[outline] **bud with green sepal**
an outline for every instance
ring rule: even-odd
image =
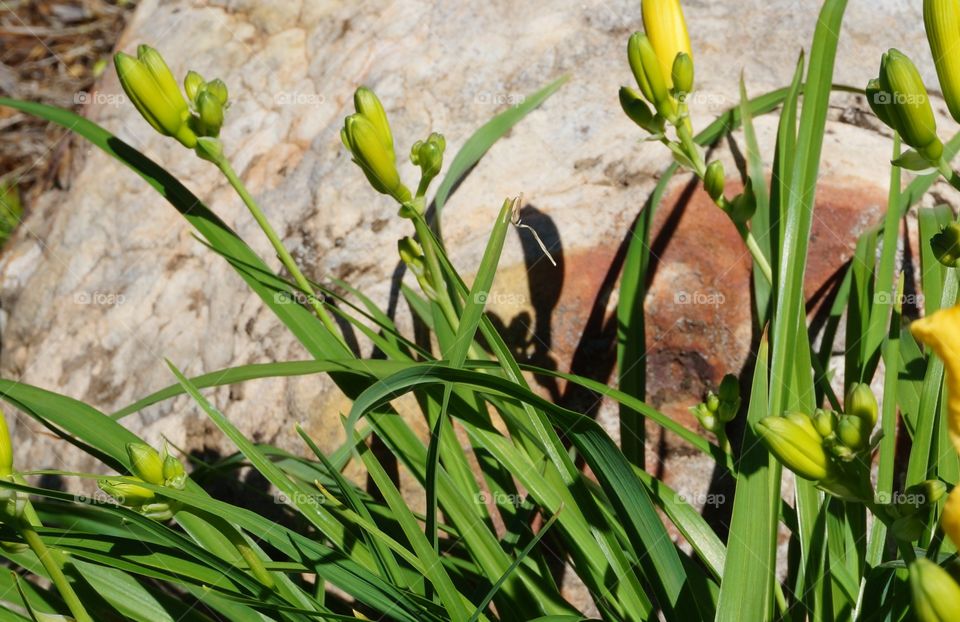
[[[210,93],[220,102],[221,106],[227,107],[228,104],[229,96],[227,86],[223,80],[219,78],[217,78],[206,83],[205,90]]]
[[[164,485],[181,490],[185,484],[187,476],[182,463],[175,457],[166,452],[163,458],[163,471]]]
[[[731,219],[738,224],[745,224],[751,219],[756,211],[756,196],[753,189],[751,180],[747,179],[743,192],[731,201],[727,202],[727,212]]]
[[[844,405],[845,414],[861,418],[868,421],[871,429],[876,424],[878,417],[878,404],[876,398],[868,385],[863,383],[854,383],[850,388],[845,396]]]
[[[732,374],[726,374],[722,380],[718,390],[719,406],[717,412],[718,418],[724,423],[732,421],[736,416],[739,411],[741,404],[740,387],[738,377]]]
[[[869,447],[870,439],[870,435],[872,428],[868,420],[852,415],[843,414],[839,417],[837,427],[837,437],[841,443],[855,453],[863,450]]]
[[[934,255],[939,262],[944,265],[950,267],[957,267],[960,263],[960,224],[954,223],[950,223],[933,236],[930,243]]]
[[[690,408],[690,412],[696,417],[701,427],[707,431],[712,432],[716,435],[721,426],[715,412],[710,410],[705,402]]]
[[[202,76],[198,73],[192,70],[189,70],[184,79],[184,87],[188,100],[195,103],[197,96],[202,88],[205,86],[205,82]]]
[[[817,408],[815,411],[812,419],[817,432],[825,439],[833,436],[836,430],[838,414],[834,411]]]
[[[360,166],[374,189],[384,194],[389,195],[403,205],[411,200],[411,193],[401,181],[397,169],[392,136],[384,109],[378,98],[369,88],[361,87],[356,90],[354,98],[356,113],[346,117],[341,134],[342,143],[351,151],[354,162]]]
[[[198,114],[195,124],[196,133],[201,136],[218,138],[224,119],[224,111],[223,106],[217,97],[208,90],[204,89],[197,95],[196,104]]]
[[[438,175],[441,170],[446,143],[444,137],[438,133],[431,133],[427,140],[419,140],[412,146],[410,157],[412,164],[421,168],[421,179],[416,196],[420,197],[424,195],[431,181]]]
[[[657,137],[663,136],[664,126],[663,118],[653,112],[638,92],[631,88],[627,87],[621,87],[619,93],[619,100],[624,113],[635,123],[640,127]]]
[[[943,153],[943,146],[936,133],[936,122],[926,89],[916,67],[908,57],[895,49],[891,49],[882,56],[879,80],[875,86],[878,90],[873,96],[880,101],[879,105],[871,104],[878,116],[900,134],[904,142],[914,148],[921,155],[932,163],[938,163]]]
[[[661,70],[668,79],[671,77],[671,67],[679,53],[683,53],[692,60],[692,53],[690,41],[681,5],[679,0],[642,0],[641,9],[644,29],[659,62]],[[669,86],[676,87],[675,83]]]
[[[98,484],[101,489],[115,499],[119,504],[137,509],[145,504],[155,502],[157,498],[156,494],[151,490],[134,482],[116,481],[104,479],[98,481]]]
[[[921,557],[909,565],[910,583],[913,606],[913,613],[919,622],[955,622],[957,618],[957,613],[960,609],[960,586],[951,574],[935,563],[925,558]]]
[[[123,90],[144,118],[161,134],[174,137],[185,146],[192,149],[196,144],[196,136],[189,124],[190,114],[189,108],[168,66],[156,50],[142,44],[138,49],[137,59],[121,52],[114,56],[116,70]]]
[[[671,74],[674,91],[681,100],[693,90],[694,78],[694,68],[693,61],[690,55],[684,52],[679,52],[673,62]]]
[[[644,35],[638,32],[631,36],[628,45],[628,55],[631,67],[643,94],[654,106],[658,113],[672,123],[676,121],[676,103],[670,94],[667,82],[668,77],[665,77],[649,39]]]
[[[131,473],[139,479],[154,485],[163,485],[165,480],[164,473],[164,460],[157,451],[148,445],[141,443],[128,443],[126,449],[130,464]]]
[[[723,165],[720,160],[715,160],[707,166],[703,181],[704,188],[710,197],[715,201],[719,201],[723,196],[725,185],[725,174]]]

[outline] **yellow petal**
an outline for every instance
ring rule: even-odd
[[[945,367],[948,404],[948,432],[955,447],[960,453],[960,305],[951,308],[940,310],[925,318],[916,321],[911,324],[911,332],[917,339],[930,348],[943,360]],[[958,536],[960,536],[960,499],[955,502],[958,516]]]
[[[954,489],[946,501],[941,519],[941,526],[944,531],[956,546],[960,547],[960,487]]]

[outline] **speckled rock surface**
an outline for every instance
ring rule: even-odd
[[[562,0],[546,2],[294,1],[279,3],[145,0],[118,46],[130,52],[141,41],[159,47],[178,76],[191,68],[229,83],[233,102],[222,137],[234,164],[310,277],[344,278],[385,303],[390,293],[395,240],[410,231],[389,200],[371,191],[340,145],[338,130],[357,84],[373,86],[385,103],[402,150],[431,131],[444,132],[452,155],[482,122],[561,74],[570,82],[496,145],[454,194],[445,212],[445,234],[456,264],[469,275],[477,264],[493,217],[504,196],[523,192],[530,205],[528,219],[554,247],[561,266],[554,270],[511,233],[490,304],[519,352],[536,362],[608,378],[612,372],[615,295],[601,296],[631,224],[668,161],[662,145],[647,143],[619,109],[615,92],[631,78],[625,62],[625,39],[641,24],[636,0]],[[109,412],[173,381],[162,358],[166,356],[193,375],[243,363],[307,358],[305,352],[222,260],[196,242],[187,223],[141,180],[98,151],[77,142],[77,163],[68,190],[51,192],[31,214],[0,262],[3,376],[65,393]],[[685,192],[690,177],[678,176],[657,219],[658,229],[678,232],[655,243],[657,267],[650,291],[650,392],[653,403],[681,419],[703,390],[747,361],[752,336],[747,291],[749,258],[726,219],[697,191]],[[818,3],[798,0],[686,1],[698,73],[693,115],[699,128],[736,101],[736,81],[743,68],[750,93],[758,94],[788,83],[799,50],[809,45]],[[827,131],[807,293],[814,292],[853,252],[854,235],[879,219],[885,201],[889,140],[854,96],[837,96]],[[212,393],[217,404],[252,438],[298,449],[291,422],[302,421],[324,447],[334,447],[341,437],[337,414],[350,406],[323,377],[256,381]],[[176,142],[155,135],[123,99],[117,79],[108,71],[86,114],[171,169],[274,266],[270,247],[234,194],[211,166],[188,154]],[[917,6],[891,2],[851,2],[838,57],[837,82],[860,85],[875,74],[882,48],[895,45],[914,56],[930,84],[936,84]],[[188,400],[164,402],[126,420],[153,442],[163,437],[190,449],[226,452],[231,448]],[[711,464],[653,433],[650,464],[690,500],[704,499]],[[21,418],[16,424],[18,458],[40,467],[83,469],[92,466]],[[561,387],[543,388],[595,413],[615,433],[615,407],[578,402]],[[767,116],[756,121],[762,146],[770,153],[777,120]],[[733,171],[733,157],[726,143],[718,151]]]

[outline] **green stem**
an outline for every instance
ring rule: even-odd
[[[435,293],[435,301],[440,307],[452,330],[456,332],[459,325],[459,319],[449,297],[449,292],[443,278],[439,260],[434,245],[435,240],[429,226],[422,216],[418,214],[413,219],[416,232],[423,248],[431,285]]]
[[[60,565],[54,558],[53,553],[48,549],[39,535],[30,524],[25,521],[20,521],[19,530],[24,539],[39,559],[46,570],[52,583],[56,587],[75,620],[79,622],[93,622],[93,618],[87,613],[83,605],[64,574]]]
[[[753,258],[755,263],[767,281],[772,285],[773,281],[771,267],[758,243],[752,233],[747,227],[745,223],[735,223],[740,234]]]
[[[302,292],[308,295],[309,302],[315,312],[326,328],[344,344],[343,338],[330,316],[324,308],[310,283],[303,274],[260,208],[232,167],[226,157],[221,157],[213,161],[224,175],[243,201],[256,221],[265,234],[272,245],[277,255]]]
[[[688,122],[681,121],[676,127],[677,135],[680,140],[684,152],[694,166],[694,172],[702,181],[706,172],[706,166],[698,146],[693,138],[692,131]],[[755,264],[764,276],[768,283],[773,284],[772,269],[765,255],[745,223],[735,223],[736,227],[753,258]],[[716,201],[717,205],[722,209],[721,201]]]

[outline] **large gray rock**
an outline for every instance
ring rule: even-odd
[[[527,355],[567,370],[576,350],[586,372],[608,372],[613,348],[608,324],[587,321],[592,308],[610,313],[617,299],[596,299],[616,252],[668,159],[662,145],[640,142],[641,134],[621,113],[615,93],[631,80],[625,59],[626,38],[640,26],[639,2],[632,0],[569,0],[545,2],[295,1],[278,3],[145,0],[117,47],[129,51],[142,41],[159,47],[178,76],[191,68],[229,83],[233,102],[223,134],[226,151],[309,276],[344,278],[386,303],[396,262],[394,243],[411,230],[388,199],[373,192],[343,150],[338,133],[356,85],[371,85],[385,102],[401,150],[434,130],[446,134],[450,157],[485,120],[559,75],[570,75],[569,83],[493,148],[452,197],[445,212],[445,233],[454,261],[469,276],[479,261],[492,219],[504,197],[522,192],[535,210],[529,221],[562,246],[560,269],[527,265],[519,236],[509,238],[491,307]],[[171,382],[165,356],[192,375],[246,363],[307,358],[306,353],[225,263],[195,240],[187,223],[135,174],[78,140],[78,162],[68,190],[51,192],[36,206],[2,259],[2,375],[70,395],[109,412]],[[656,405],[680,418],[706,387],[745,364],[751,339],[747,285],[749,261],[732,227],[697,191],[677,221],[665,219],[690,179],[681,175],[659,219],[679,232],[669,244],[656,248],[659,264],[650,294],[650,395]],[[818,3],[795,0],[686,1],[699,85],[693,116],[699,128],[737,100],[737,80],[742,68],[752,95],[787,84],[800,49],[809,46]],[[889,137],[864,113],[864,102],[842,95],[828,127],[809,290],[851,255],[855,234],[877,220],[885,202]],[[291,423],[302,420],[325,448],[341,439],[338,417],[350,404],[322,377],[257,381],[213,393],[214,401],[253,439],[299,449]],[[116,77],[109,71],[86,114],[169,168],[274,266],[272,250],[238,199],[213,167],[154,133],[123,98]],[[841,42],[836,81],[860,86],[876,73],[882,48],[895,45],[915,57],[930,84],[936,84],[917,7],[890,2],[852,2]],[[127,418],[126,423],[154,443],[165,437],[186,449],[233,450],[188,400],[177,398]],[[19,466],[85,469],[93,465],[21,417],[16,424]],[[679,456],[669,481],[693,501],[705,492],[711,463],[696,456]],[[774,142],[775,119],[767,116],[756,123],[766,154]],[[615,435],[615,409],[604,404],[598,414]],[[677,293],[711,294],[705,305],[687,304]],[[735,169],[728,148],[717,151]],[[403,174],[412,181],[413,167],[405,162]]]

